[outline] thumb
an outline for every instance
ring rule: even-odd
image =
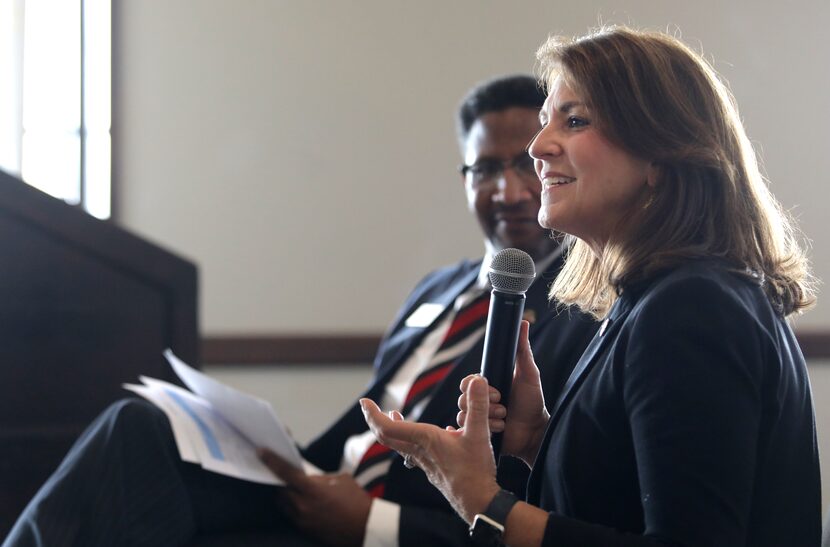
[[[465,436],[471,436],[489,439],[490,433],[488,412],[489,414],[489,395],[488,384],[485,378],[477,376],[470,382],[467,394],[467,415],[464,427],[464,432]]]
[[[523,319],[520,326],[519,338],[516,357],[516,364],[514,373],[514,377],[522,377],[530,379],[535,379],[539,378],[539,372],[533,356],[529,341],[529,323]]]

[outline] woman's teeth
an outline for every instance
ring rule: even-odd
[[[569,177],[562,177],[556,176],[558,177],[546,177],[543,181],[543,185],[546,187],[564,185],[572,182],[576,179]]]

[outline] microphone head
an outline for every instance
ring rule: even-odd
[[[495,254],[491,262],[488,274],[491,283],[494,289],[500,292],[515,294],[524,294],[532,283],[535,276],[535,268],[533,260],[526,252],[513,248],[506,248]]]

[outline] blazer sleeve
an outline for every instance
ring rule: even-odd
[[[410,505],[403,505],[401,509],[399,525],[399,547],[421,547],[425,545],[437,547],[458,547],[471,545],[467,524],[454,513]]]
[[[631,313],[619,336],[613,356],[618,395],[625,409],[637,470],[645,528],[643,535],[623,534],[615,530],[550,514],[545,536],[545,545],[623,546],[688,545],[732,546],[745,544],[753,487],[761,414],[761,387],[764,363],[769,362],[771,342],[750,311],[730,289],[705,278],[691,278],[646,294]]]

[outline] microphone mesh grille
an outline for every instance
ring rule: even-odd
[[[503,292],[517,294],[524,293],[531,285],[535,276],[535,268],[533,260],[526,252],[513,248],[507,248],[496,253],[492,259],[488,275],[494,289]]]

